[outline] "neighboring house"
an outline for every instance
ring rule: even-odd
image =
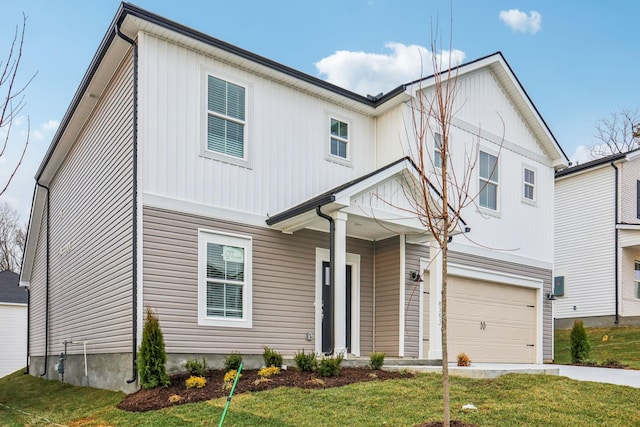
[[[606,326],[640,324],[640,150],[634,150],[627,153],[609,156],[565,169],[556,173],[556,214],[554,292],[557,299],[555,306],[555,328],[570,328],[576,319],[581,319],[589,326]]]
[[[58,355],[66,350],[65,381],[128,391],[136,388],[136,353],[141,337],[145,306],[158,313],[165,340],[170,371],[180,369],[187,358],[206,356],[210,365],[220,366],[223,357],[237,350],[251,366],[260,364],[264,344],[290,357],[300,350],[367,358],[375,350],[388,356],[436,361],[442,358],[439,321],[441,268],[425,227],[403,209],[409,205],[404,193],[416,170],[405,156],[411,141],[411,101],[422,92],[433,92],[433,78],[401,86],[380,97],[364,97],[127,4],[122,5],[102,42],[38,171],[21,282],[31,288],[30,374],[54,378]],[[454,237],[449,258],[449,354],[452,361],[463,350],[475,361],[540,363],[552,359],[552,304],[543,296],[551,291],[553,251],[554,169],[566,167],[567,159],[502,55],[497,53],[459,67],[456,114],[452,122],[452,167],[460,168],[466,152],[478,147],[480,165],[472,174],[471,191],[484,190],[477,206],[463,211],[467,231]],[[330,246],[335,248],[332,271]]]
[[[0,378],[19,369],[25,367],[27,354],[27,315],[28,291],[19,286],[19,275],[9,270],[0,271],[0,350]]]

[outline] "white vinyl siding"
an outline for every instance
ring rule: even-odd
[[[206,81],[207,90],[206,95],[207,114],[206,127],[206,139],[203,154],[208,157],[248,166],[247,121],[247,87],[212,75],[206,74]]]
[[[251,274],[252,242],[250,237],[234,236],[203,230],[199,230],[199,294],[198,309],[200,325],[238,327],[250,328],[252,324],[251,317]]]
[[[480,207],[496,211],[498,210],[498,189],[499,171],[498,158],[495,156],[484,151],[480,151],[479,156],[479,203]]]

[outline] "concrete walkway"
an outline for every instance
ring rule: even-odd
[[[588,381],[635,387],[640,389],[640,370],[629,370],[550,364],[506,364],[474,363],[469,367],[459,367],[454,364],[449,364],[449,371],[451,375],[473,378],[493,378],[510,373],[558,375],[581,381]],[[415,372],[441,372],[441,367],[437,366],[385,366],[385,369],[398,370],[406,369]]]

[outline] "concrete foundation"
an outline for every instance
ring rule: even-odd
[[[132,358],[130,353],[122,353],[120,354],[87,354],[86,373],[85,372],[85,360],[83,354],[68,354],[64,363],[64,374],[59,374],[55,366],[59,363],[59,355],[49,355],[47,363],[46,375],[41,375],[44,371],[44,356],[30,358],[29,374],[51,380],[56,380],[75,385],[121,391],[131,393],[138,389],[138,382],[136,381],[130,384],[126,381],[132,378]]]
[[[640,316],[635,316],[625,317],[619,316],[619,321],[617,325],[615,322],[615,315],[609,316],[578,317],[575,318],[555,319],[555,329],[568,329],[572,328],[575,320],[582,320],[585,327],[620,327],[629,326],[640,327]]]

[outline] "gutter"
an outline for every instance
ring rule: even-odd
[[[46,264],[45,268],[46,272],[45,308],[45,351],[44,368],[43,373],[39,375],[43,377],[47,375],[49,340],[49,307],[50,285],[50,191],[48,187],[43,185],[36,181],[36,185],[47,190],[46,204]],[[27,328],[29,334],[29,325],[29,307],[28,309],[28,321]],[[27,342],[29,342],[29,335],[27,335]],[[29,293],[29,301],[30,299],[30,291]],[[28,305],[30,308],[30,300]],[[29,357],[27,350],[27,358]]]
[[[615,170],[615,188],[614,192],[615,196],[614,219],[615,236],[614,239],[614,254],[615,262],[614,260],[615,268],[614,274],[615,304],[615,319],[614,323],[618,326],[619,322],[619,256],[618,252],[619,232],[617,227],[618,223],[618,207],[619,191],[618,187],[619,173],[619,169],[615,165],[613,159],[610,164]]]
[[[119,24],[115,26],[115,31],[118,36],[132,46],[133,52],[133,132],[132,174],[133,176],[132,191],[132,237],[133,241],[132,246],[132,377],[126,382],[129,384],[136,382],[138,373],[137,364],[137,338],[138,330],[137,326],[138,320],[137,310],[138,300],[137,291],[138,293],[137,278],[138,271],[137,266],[137,255],[138,247],[137,243],[138,235],[137,231],[138,224],[137,215],[138,211],[137,206],[137,190],[138,186],[137,177],[137,141],[138,133],[137,129],[138,115],[137,107],[138,95],[138,47],[135,41],[122,33]]]
[[[334,267],[335,265],[335,223],[332,217],[322,212],[321,209],[322,205],[318,205],[316,208],[317,215],[325,219],[329,222],[330,236],[330,243],[329,247],[330,253],[330,261],[329,265],[330,273],[330,298],[332,302],[330,306],[330,313],[324,313],[324,307],[322,308],[323,312],[323,315],[328,314],[329,318],[331,342],[331,347],[328,354],[333,354],[334,350],[335,335],[334,326],[334,312],[335,290],[335,282],[336,272]]]

